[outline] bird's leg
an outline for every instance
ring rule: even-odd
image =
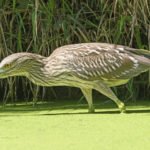
[[[94,105],[93,107],[92,94],[92,89],[85,88],[81,88],[81,90],[87,101],[89,106],[89,112],[91,113],[95,112]]]
[[[126,111],[126,109],[124,103],[119,100],[110,88],[106,85],[102,83],[97,83],[95,87],[94,88],[98,91],[111,99],[117,104],[120,109],[121,113],[125,113]]]

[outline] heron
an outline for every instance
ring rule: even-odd
[[[3,59],[0,64],[0,78],[6,78],[12,76],[25,76],[35,84],[41,86],[70,86],[80,88],[88,104],[88,109],[90,113],[93,113],[95,110],[93,103],[92,96],[92,89],[96,90],[102,94],[106,96],[115,102],[120,110],[121,114],[126,112],[126,108],[124,104],[114,93],[111,88],[112,87],[121,85],[125,84],[132,78],[138,75],[143,72],[145,72],[150,69],[150,52],[146,50],[141,49],[137,49],[126,46],[106,43],[81,43],[79,44],[74,44],[62,46],[53,51],[53,52],[49,57],[45,57],[38,54],[25,52],[15,53],[8,56]]]

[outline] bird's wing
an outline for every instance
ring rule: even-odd
[[[110,48],[101,47],[97,46],[98,47],[92,46],[89,48],[83,48],[73,50],[75,49],[70,50],[68,54],[70,55],[68,63],[69,66],[72,70],[72,74],[80,78],[88,80],[97,80],[104,79],[102,80],[117,79],[127,79],[140,73],[143,66],[140,66],[143,64],[139,64],[138,60],[124,50],[123,47],[118,48],[118,49],[112,47]],[[139,67],[141,69],[136,69]]]

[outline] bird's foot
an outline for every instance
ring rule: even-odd
[[[90,106],[88,110],[89,113],[94,113],[95,111],[95,110],[94,106]]]
[[[124,104],[124,103],[121,102],[119,106],[121,114],[126,113],[126,108]]]

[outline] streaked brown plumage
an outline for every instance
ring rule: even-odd
[[[94,112],[94,109],[92,99],[92,88],[100,92],[111,99],[117,104],[121,111],[121,112],[125,112],[125,107],[123,103],[117,98],[110,88],[111,87],[121,85],[127,83],[132,77],[136,76],[142,72],[147,71],[150,67],[150,53],[149,51],[130,48],[125,46],[111,44],[101,43],[83,43],[81,44],[76,44],[63,46],[57,49],[48,57],[44,57],[36,54],[26,53],[19,53],[13,54],[5,58],[0,64],[0,78],[5,78],[9,76],[25,76],[31,80],[34,83],[41,86],[72,86],[77,87],[81,89],[89,105],[89,112]]]

